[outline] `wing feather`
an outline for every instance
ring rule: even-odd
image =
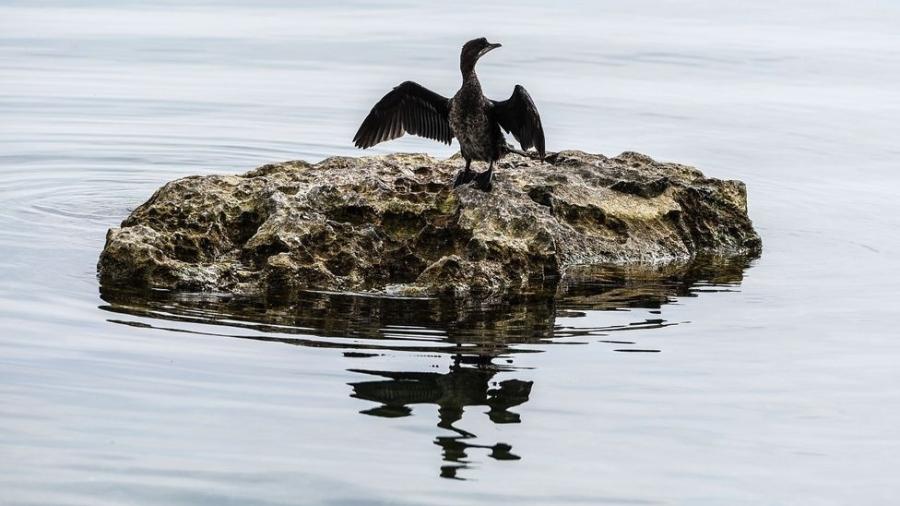
[[[497,120],[504,130],[512,134],[524,150],[534,147],[542,159],[545,155],[545,139],[540,116],[534,103],[527,91],[520,85],[516,85],[510,98],[504,101],[493,101],[493,112]]]
[[[411,81],[406,81],[393,89],[376,104],[362,123],[353,140],[355,145],[360,148],[368,148],[382,142],[394,139],[408,133],[450,144],[453,137],[449,124],[449,116],[450,100]]]

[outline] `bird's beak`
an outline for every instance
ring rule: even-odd
[[[497,48],[502,47],[502,45],[498,43],[494,43],[492,44],[488,44],[485,48],[481,50],[479,54],[479,58],[485,54]]]

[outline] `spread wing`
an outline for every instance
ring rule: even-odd
[[[540,117],[536,107],[528,92],[520,85],[516,85],[510,98],[504,101],[493,101],[495,117],[504,130],[512,134],[524,150],[534,147],[543,160],[545,153],[545,139]]]
[[[411,81],[406,81],[396,87],[382,98],[372,109],[361,125],[353,140],[358,148],[368,148],[381,142],[394,139],[408,133],[450,144],[453,136],[449,121],[450,100]]]

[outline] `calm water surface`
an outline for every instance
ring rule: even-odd
[[[900,341],[897,328],[900,239],[900,5],[889,1],[631,2],[346,2],[265,2],[249,9],[234,2],[97,2],[0,2],[0,503],[12,505],[333,504],[805,504],[896,504],[900,493]],[[533,296],[485,307],[431,300],[395,300],[315,293],[291,307],[277,307],[215,295],[100,293],[94,267],[106,233],[165,181],[190,174],[238,173],[271,161],[357,154],[349,141],[370,105],[394,84],[411,78],[449,96],[458,86],[458,46],[481,34],[505,44],[478,66],[487,94],[505,99],[515,82],[527,85],[542,111],[551,150],[576,148],[613,155],[629,149],[698,166],[711,176],[744,180],[749,187],[750,212],[764,240],[764,255],[755,262],[685,266],[677,276],[576,286],[557,297]],[[447,157],[454,149],[411,138],[378,146],[373,152],[422,151]]]

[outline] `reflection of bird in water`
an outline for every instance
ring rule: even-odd
[[[467,467],[467,449],[478,448],[490,450],[489,456],[498,460],[517,460],[521,458],[511,452],[512,447],[507,444],[481,445],[465,442],[478,436],[452,425],[461,419],[466,406],[489,405],[488,417],[495,423],[520,423],[520,416],[508,409],[528,401],[533,382],[513,379],[497,382],[495,388],[490,387],[489,382],[498,370],[494,369],[453,366],[448,374],[430,373],[356,370],[352,371],[390,379],[352,383],[353,390],[352,397],[381,403],[381,406],[361,412],[372,416],[393,417],[408,416],[412,412],[410,404],[438,404],[439,427],[455,432],[457,436],[438,436],[434,442],[443,448],[443,459],[450,464],[441,467],[441,477],[455,478],[458,469]]]
[[[449,144],[454,137],[458,140],[462,156],[466,160],[465,170],[457,176],[454,187],[474,180],[479,189],[490,192],[493,163],[513,150],[506,142],[500,128],[512,133],[524,151],[534,146],[542,159],[545,152],[544,134],[539,114],[528,92],[521,85],[516,85],[510,98],[504,101],[494,101],[484,97],[474,66],[483,55],[502,45],[489,43],[484,37],[467,42],[462,48],[460,61],[463,83],[452,99],[448,99],[409,80],[397,86],[377,103],[363,122],[354,138],[355,146],[367,148],[384,141],[394,139],[409,133]],[[472,160],[490,162],[489,170],[479,175],[470,170]]]

